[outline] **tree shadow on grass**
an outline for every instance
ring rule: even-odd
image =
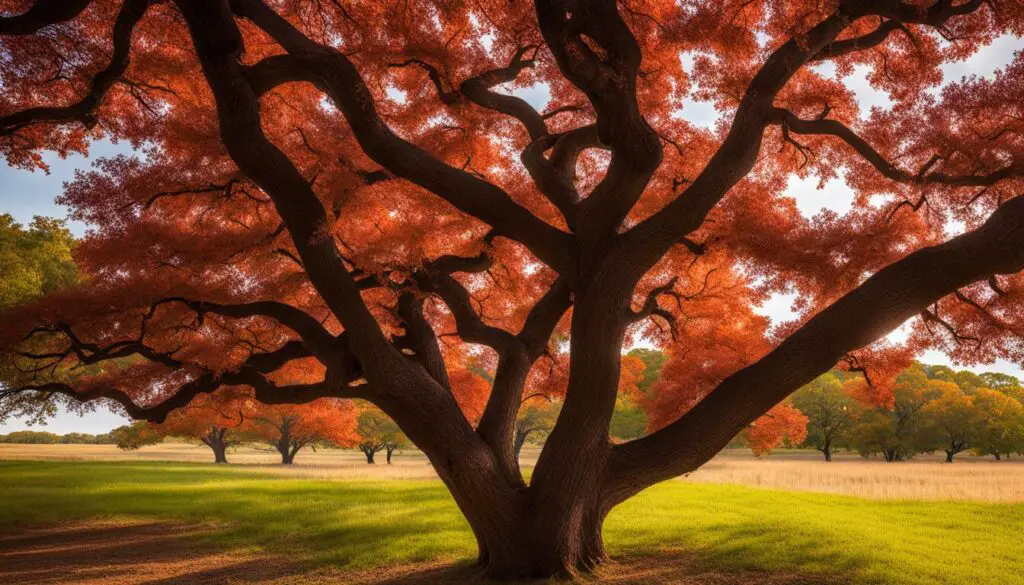
[[[237,582],[288,583],[319,571],[346,578],[330,582],[350,582],[365,570],[376,583],[410,584],[470,582],[460,566],[423,577],[420,571],[409,574],[383,573],[381,567],[406,567],[470,562],[476,550],[471,531],[442,484],[428,481],[318,481],[246,474],[203,464],[72,464],[34,462],[23,464],[0,463],[5,497],[0,503],[0,526],[63,525],[69,530],[60,540],[85,546],[107,546],[103,566],[83,567],[84,571],[129,573],[136,549],[148,549],[137,534],[133,541],[94,524],[77,537],[73,523],[101,519],[145,520],[174,527],[175,544],[151,551],[153,565],[189,562],[189,555],[202,560],[193,575],[181,583],[227,583],[232,572],[249,576]],[[773,575],[787,575],[795,569],[821,574],[855,574],[869,559],[848,554],[832,542],[828,528],[796,527],[788,520],[772,523],[747,511],[729,514],[710,525],[691,522],[677,511],[683,498],[675,493],[637,503],[622,522],[610,517],[607,534],[612,554],[623,561],[604,574],[606,582],[638,583],[659,581],[633,581],[615,568],[635,565],[632,559],[654,554],[669,559],[687,558],[686,572],[675,574],[678,583],[718,583],[699,576],[770,570]],[[62,564],[72,566],[82,555],[69,549],[45,565],[25,566],[25,575],[38,570],[41,580]],[[176,576],[153,574],[149,582],[169,585]],[[662,564],[667,575],[682,569]],[[0,582],[28,582],[21,579],[4,579],[0,572]],[[700,551],[697,558],[679,550]],[[688,501],[686,510],[701,503]]]
[[[360,571],[344,571],[335,567],[314,567],[282,556],[257,553],[210,551],[196,545],[195,535],[212,529],[208,526],[170,524],[165,522],[116,524],[100,522],[47,528],[21,529],[0,537],[0,582],[24,585],[207,585],[233,583],[268,585],[308,585],[323,583],[350,585],[466,585],[482,583],[479,574],[467,563],[456,565],[387,565]],[[609,564],[596,575],[578,578],[577,582],[625,585],[842,585],[845,580],[827,580],[797,574],[748,571],[712,571],[700,568],[692,553],[666,553],[654,556],[626,558]]]

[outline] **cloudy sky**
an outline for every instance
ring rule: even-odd
[[[62,190],[63,183],[73,177],[75,170],[88,168],[96,158],[131,152],[129,145],[98,142],[91,148],[89,157],[75,155],[62,160],[53,153],[44,153],[44,159],[50,167],[50,174],[26,172],[0,165],[0,213],[9,213],[22,223],[28,222],[36,215],[65,218],[68,210],[54,203],[54,199]],[[815,176],[802,181],[795,177],[789,183],[786,194],[795,198],[801,213],[810,217],[826,208],[842,215],[852,206],[852,193],[842,180],[832,180],[819,190]],[[989,76],[1012,60],[1014,53],[1024,49],[1024,39],[1004,35],[966,60],[943,66],[945,84],[969,75]],[[102,409],[81,417],[65,412],[50,421],[45,429],[60,434],[71,432],[101,433],[125,423],[126,419]],[[867,82],[867,68],[860,68],[842,81],[855,92],[864,117],[874,108],[888,108],[891,103],[886,94],[872,89]],[[687,100],[677,115],[693,123],[713,128],[719,116],[711,104]],[[775,321],[787,321],[795,316],[791,309],[792,297],[779,295],[769,301],[761,310]],[[515,92],[543,111],[551,95],[545,86],[539,85]],[[1022,377],[1024,373],[1019,365],[1001,361],[991,365],[967,368],[976,371],[998,371]],[[953,365],[947,356],[938,351],[928,351],[920,357],[927,363]],[[30,428],[24,421],[13,419],[0,425],[0,434]],[[88,226],[72,222],[71,227],[77,236],[84,234]],[[823,74],[834,75],[827,63],[818,67]]]

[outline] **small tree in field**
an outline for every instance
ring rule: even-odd
[[[385,414],[377,409],[371,408],[360,413],[357,418],[357,425],[355,431],[358,441],[357,446],[366,457],[368,464],[375,464],[375,453],[386,450],[387,454],[387,463],[391,464],[391,456],[394,450],[404,444],[405,440],[397,424]]]
[[[793,395],[793,406],[808,417],[805,444],[822,452],[826,462],[830,462],[835,449],[847,443],[849,430],[854,426],[858,412],[861,408],[858,402],[852,398],[842,379],[836,373],[828,372],[802,388]]]
[[[1000,391],[988,389],[980,389],[974,394],[973,401],[978,422],[975,433],[975,438],[972,445],[976,453],[983,455],[991,455],[997,460],[1024,451],[1024,406],[1014,398]]]
[[[935,448],[928,439],[924,408],[933,399],[941,395],[943,391],[956,386],[939,380],[929,380],[920,364],[903,371],[897,376],[890,403],[859,416],[857,423],[851,432],[851,443],[863,456],[880,453],[888,463],[908,460],[921,451],[928,451]]]
[[[345,447],[351,447],[357,444],[355,408],[350,401],[340,401],[329,399],[321,399],[305,405],[257,406],[251,417],[251,423],[246,433],[246,438],[265,442],[278,451],[281,456],[282,464],[291,465],[299,451],[308,446],[315,449],[318,444]]]
[[[164,438],[163,434],[155,430],[152,425],[143,421],[137,421],[128,425],[124,425],[113,429],[110,433],[117,447],[123,450],[136,450],[144,446],[162,443]]]
[[[157,424],[221,389],[244,388],[265,404],[304,404],[320,398],[365,399],[387,414],[428,458],[474,532],[484,573],[501,579],[545,577],[591,571],[606,558],[601,526],[612,509],[650,485],[695,470],[791,394],[836,366],[866,374],[866,391],[888,405],[892,372],[921,350],[949,348],[959,362],[1024,361],[1024,128],[1024,55],[991,76],[944,80],[944,64],[961,61],[999,36],[1024,31],[1022,0],[419,0],[20,0],[2,3],[0,155],[18,168],[44,168],[42,152],[75,153],[101,137],[130,141],[146,154],[103,159],[68,183],[59,201],[94,231],[74,252],[90,278],[79,286],[46,295],[4,313],[0,341],[11,370],[0,393],[3,414],[49,413],[98,401]],[[619,396],[623,347],[642,338],[670,355],[648,406],[648,435],[615,443],[608,434]],[[536,372],[561,360],[561,409],[528,483],[515,458],[515,419]],[[793,177],[845,180],[852,194],[848,210],[806,217],[789,195]],[[485,399],[466,401],[454,375],[470,356],[494,364]],[[871,86],[891,97],[891,108],[862,109],[842,77],[864,67]],[[755,311],[771,294],[797,294],[795,321],[774,327]],[[693,99],[712,102],[721,118],[711,125],[686,120]],[[907,344],[879,341],[912,318]],[[551,98],[532,104],[518,96],[526,87]],[[308,376],[299,382],[281,374],[300,364]]]
[[[215,395],[207,395],[196,399],[187,407],[175,411],[161,423],[152,425],[153,431],[163,436],[185,437],[197,440],[213,450],[215,464],[228,463],[227,452],[230,447],[246,442],[244,434],[251,424],[254,405],[247,397],[233,393],[222,392]]]
[[[771,451],[784,443],[791,445],[798,445],[806,439],[808,418],[790,404],[785,403],[776,406],[763,416],[758,419],[746,432],[746,441],[755,456],[759,457]]]
[[[978,436],[978,432],[983,424],[976,409],[973,397],[968,395],[956,384],[946,383],[939,391],[939,396],[927,403],[922,410],[924,442],[945,452],[947,463],[952,463],[955,455],[969,448]],[[975,393],[981,389],[974,389]]]

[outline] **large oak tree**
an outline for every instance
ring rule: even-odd
[[[97,137],[131,140],[141,156],[107,159],[69,184],[61,200],[94,229],[75,252],[87,281],[6,314],[1,335],[19,370],[4,378],[5,412],[28,412],[47,405],[113,403],[135,418],[157,421],[218,388],[246,387],[265,403],[305,403],[323,397],[367,399],[388,414],[428,457],[476,533],[481,567],[494,577],[542,576],[591,569],[605,557],[600,526],[611,509],[648,485],[694,470],[786,396],[837,364],[863,372],[880,389],[902,351],[873,343],[914,316],[908,348],[945,347],[959,360],[1024,359],[1024,197],[1019,197],[1024,169],[1024,57],[989,78],[969,78],[937,90],[944,63],[965,58],[1000,34],[1024,34],[1024,8],[1019,0],[620,0],[399,0],[1,0],[0,150],[12,166],[42,167],[40,150],[77,151]],[[616,445],[608,439],[624,343],[643,335],[671,349],[674,364],[662,376],[689,396],[646,437]],[[513,446],[516,416],[529,379],[561,359],[569,364],[562,409],[527,485],[517,468]],[[854,193],[851,212],[804,218],[784,192],[791,174],[845,177]],[[476,357],[496,362],[489,398],[475,427],[458,407],[447,366]],[[803,318],[775,331],[751,310],[770,293],[798,291]],[[892,108],[865,113],[838,77],[863,66],[873,87],[890,95]],[[713,102],[723,120],[711,131],[676,115],[689,97]],[[508,88],[551,94],[542,112]],[[78,376],[79,365],[107,365]]]

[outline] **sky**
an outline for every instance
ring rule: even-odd
[[[0,163],[0,213],[9,213],[22,223],[28,223],[35,215],[66,217],[68,210],[53,201],[62,191],[63,183],[71,179],[76,170],[87,170],[97,158],[131,153],[130,144],[101,141],[93,144],[88,156],[74,155],[62,160],[53,152],[43,153],[44,160],[50,167],[49,174],[14,169]],[[853,200],[852,192],[841,178],[830,180],[819,190],[817,176],[803,179],[793,176],[784,194],[795,198],[800,212],[809,218],[826,209],[841,215],[850,210]],[[970,75],[989,76],[1012,60],[1014,53],[1024,49],[1024,38],[1002,36],[964,61],[943,65],[944,85]],[[103,409],[81,416],[63,412],[48,422],[47,427],[31,427],[21,420],[12,419],[0,425],[0,433],[33,428],[61,434],[72,432],[102,433],[128,422],[126,418]],[[868,68],[861,66],[842,81],[855,93],[863,116],[867,116],[874,107],[885,109],[892,105],[887,94],[870,87],[867,81]],[[996,371],[1024,378],[1024,372],[1020,365],[1002,361],[988,365],[967,367],[955,365],[943,352],[931,350],[919,356],[924,363],[949,365],[958,369],[967,369],[978,372]],[[699,126],[713,128],[721,117],[712,104],[687,99],[675,115]],[[795,295],[776,295],[758,310],[776,322],[786,322],[798,316],[791,308]],[[532,87],[506,90],[525,99],[540,111],[544,110],[551,96],[547,86],[539,84]],[[71,230],[80,237],[88,227],[80,222],[70,222]],[[827,62],[817,67],[824,75],[835,76],[834,68]],[[889,338],[898,341],[902,333],[897,329]],[[684,54],[684,68],[693,62]]]

